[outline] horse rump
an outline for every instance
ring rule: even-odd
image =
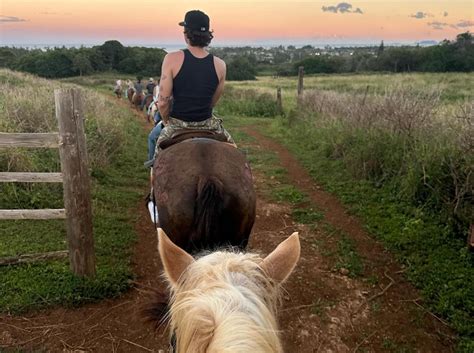
[[[242,248],[246,247],[255,218],[256,208],[256,197],[251,173],[244,154],[230,145],[210,139],[201,138],[175,144],[161,151],[155,161],[153,172],[153,189],[159,215],[159,225],[170,235],[170,239],[177,245],[188,252],[195,254],[205,250],[210,250],[229,246]]]

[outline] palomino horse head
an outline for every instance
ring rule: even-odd
[[[284,241],[270,254],[264,259],[257,255],[223,251],[213,252],[196,259],[174,244],[160,228],[158,231],[159,251],[165,272],[165,276],[171,288],[172,294],[169,313],[171,329],[176,339],[175,353],[279,353],[283,351],[279,338],[276,320],[276,310],[279,300],[280,284],[286,280],[295,267],[300,255],[300,246],[298,233],[294,233]]]

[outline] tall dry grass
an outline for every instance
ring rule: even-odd
[[[0,132],[51,132],[59,130],[55,116],[54,93],[55,88],[76,86],[43,79],[31,75],[5,70],[0,70]],[[104,96],[91,90],[83,90],[85,113],[85,124],[89,159],[91,168],[105,168],[121,146],[125,137],[124,128],[129,118],[126,113],[111,100]],[[41,161],[35,161],[32,155],[37,155],[37,151],[21,149],[14,149],[0,152],[0,169],[8,171],[30,171],[34,169],[43,167],[56,169],[58,164],[45,160]],[[50,159],[52,155],[47,153],[46,159]]]
[[[4,70],[0,70],[0,132],[54,132],[59,130],[55,115],[54,89],[64,87],[79,87],[72,85],[43,79],[27,74]],[[113,99],[92,90],[82,89],[82,95],[84,100],[85,114],[85,127],[89,164],[92,176],[104,176],[106,171],[122,149],[126,138],[133,127],[128,110],[120,108]],[[29,207],[38,208],[47,208],[61,207],[62,193],[62,184],[0,183],[0,208],[7,208]],[[58,149],[36,149],[14,148],[0,150],[0,171],[21,172],[57,172],[61,169]]]
[[[308,128],[319,132],[318,137],[325,146],[326,154],[329,158],[341,159],[354,176],[371,180],[377,183],[393,182],[397,185],[399,193],[416,204],[424,204],[436,212],[440,212],[462,228],[474,220],[473,192],[474,188],[473,174],[474,166],[474,100],[467,100],[454,105],[443,105],[440,100],[442,93],[439,89],[426,88],[423,92],[407,85],[389,88],[383,93],[372,95],[339,93],[328,91],[310,91],[305,93],[300,102],[298,112],[291,116]]]

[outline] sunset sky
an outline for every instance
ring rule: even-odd
[[[345,2],[336,1],[246,0],[165,1],[153,0],[126,1],[122,0],[0,0],[0,45],[23,44],[99,44],[108,39],[116,39],[126,44],[158,45],[177,44],[182,42],[182,29],[176,24],[182,20],[186,11],[199,8],[210,16],[216,45],[237,44],[294,44],[335,43],[376,43],[383,39],[387,42],[414,42],[422,40],[454,38],[456,34],[470,30],[474,32],[474,0],[402,0],[394,1],[372,0],[349,0]]]

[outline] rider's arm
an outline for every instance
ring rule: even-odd
[[[215,106],[219,100],[223,92],[225,83],[226,73],[226,66],[224,61],[220,59],[215,57],[215,65],[219,80],[219,82],[218,87],[217,87],[211,102],[211,107]]]
[[[163,60],[159,91],[158,106],[163,122],[166,125],[168,122],[171,104],[171,99],[173,87],[173,80],[171,60],[168,53]]]

